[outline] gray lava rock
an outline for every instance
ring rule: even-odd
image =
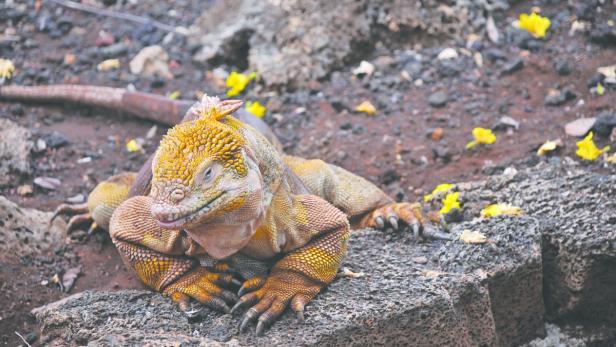
[[[449,97],[447,93],[440,91],[432,94],[428,96],[428,102],[431,106],[436,107],[442,107],[446,105],[448,101]]]
[[[616,113],[605,111],[596,116],[596,120],[592,127],[593,132],[599,136],[607,138],[611,135],[612,131],[616,126]]]
[[[282,85],[303,83],[325,77],[348,62],[360,60],[373,50],[374,44],[372,38],[375,32],[380,32],[385,39],[392,38],[393,43],[400,30],[415,30],[431,35],[442,35],[462,39],[469,33],[483,32],[487,13],[494,13],[509,7],[506,0],[457,0],[444,5],[441,1],[433,0],[411,3],[403,0],[387,1],[350,0],[334,1],[321,0],[313,1],[287,0],[279,2],[267,2],[255,0],[234,0],[214,3],[196,22],[189,44],[201,48],[192,56],[196,62],[216,65],[225,64],[258,72],[266,85]],[[394,30],[384,28],[399,28]]]
[[[256,337],[252,331],[242,334],[236,333],[240,317],[215,313],[204,307],[196,318],[188,318],[167,299],[158,294],[145,291],[84,292],[32,311],[43,326],[42,339],[50,344],[127,345],[139,344],[226,345],[240,346],[265,345],[272,346],[307,345],[471,345],[506,346],[519,345],[545,335],[544,312],[553,319],[581,317],[583,322],[614,324],[616,277],[613,269],[616,264],[616,210],[613,198],[616,194],[616,175],[604,175],[583,170],[565,160],[558,164],[541,163],[533,169],[510,170],[481,182],[462,183],[457,185],[465,213],[475,217],[487,203],[508,203],[521,207],[528,215],[519,217],[496,217],[486,220],[478,219],[453,225],[452,232],[457,237],[466,229],[483,233],[489,241],[484,244],[467,244],[460,241],[433,241],[422,243],[407,233],[385,233],[372,230],[357,231],[352,234],[343,266],[367,276],[356,278],[339,277],[306,308],[307,321],[301,325],[289,311],[262,337]],[[419,265],[415,260],[424,256],[429,262]]]
[[[15,183],[19,175],[30,175],[32,171],[30,162],[32,149],[34,148],[34,144],[31,139],[32,136],[30,131],[7,119],[0,118],[0,187],[11,183]]]
[[[52,213],[45,212],[33,209],[22,208],[4,197],[0,195],[0,253],[16,255],[20,257],[29,255],[38,254],[45,250],[61,245],[66,234],[65,231],[66,223],[60,219],[56,219],[52,225],[49,224]]]

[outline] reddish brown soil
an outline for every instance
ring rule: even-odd
[[[567,146],[559,155],[574,156],[575,140],[564,135],[563,124],[576,118],[595,115],[600,110],[614,110],[613,96],[595,97],[590,94],[586,81],[596,73],[596,67],[614,64],[615,49],[590,44],[584,36],[567,37],[568,24],[564,24],[539,51],[525,58],[525,68],[509,76],[499,76],[498,69],[488,61],[485,68],[471,72],[487,84],[442,81],[421,88],[410,86],[401,90],[402,99],[385,113],[372,117],[352,112],[352,108],[361,101],[377,97],[361,81],[353,78],[343,88],[327,81],[313,84],[325,96],[318,102],[308,105],[299,102],[275,106],[270,103],[271,109],[284,114],[284,120],[272,124],[293,154],[319,158],[336,163],[379,184],[389,193],[414,201],[439,183],[465,181],[484,177],[488,166],[503,167],[528,160],[539,145],[549,139],[563,138]],[[0,116],[7,117],[36,132],[49,133],[56,130],[70,139],[70,145],[35,155],[35,175],[57,176],[64,184],[56,191],[44,191],[38,188],[28,197],[17,196],[16,187],[23,183],[32,184],[33,177],[24,177],[13,185],[0,190],[1,194],[21,205],[50,211],[65,199],[78,193],[86,194],[99,181],[117,172],[137,169],[147,157],[146,153],[130,154],[123,149],[126,139],[145,136],[152,123],[127,119],[101,110],[70,106],[25,106],[25,116],[12,116],[9,104],[0,104]],[[39,329],[28,312],[33,308],[69,295],[52,286],[41,286],[41,280],[49,280],[58,270],[67,252],[74,254],[83,271],[71,293],[92,289],[114,290],[143,287],[125,268],[107,235],[99,235],[82,244],[69,244],[62,256],[51,251],[34,259],[20,259],[18,255],[0,255],[0,340],[9,345],[20,343],[14,332],[24,335]],[[507,115],[521,122],[521,130],[507,134],[500,131],[493,146],[472,151],[465,150],[464,145],[471,140],[470,132],[476,126],[491,127],[502,115]],[[60,40],[49,39],[48,35],[38,34],[34,37],[40,47],[27,60],[30,65],[49,64],[46,51],[62,55],[71,50],[60,48]],[[559,107],[546,107],[543,102],[547,89],[556,85],[569,86],[577,95],[577,99]],[[178,89],[188,93],[202,88],[222,92],[218,87],[204,84],[203,80],[178,78],[155,92],[164,93]],[[555,59],[562,57],[562,42],[575,46],[580,54],[567,58],[573,70],[570,76],[558,76],[552,67]],[[459,98],[442,108],[431,108],[426,101],[427,96],[438,89],[460,94]],[[64,81],[94,84],[118,85],[101,75],[88,71]],[[98,32],[102,22],[111,20],[88,17],[80,13],[66,12],[71,19],[89,22],[89,33]],[[473,116],[464,111],[465,103],[485,97],[479,116]],[[428,128],[444,127],[444,138],[436,143],[425,136]],[[364,133],[341,135],[341,126],[348,123],[365,127]],[[433,157],[432,150],[435,146],[446,147],[451,158],[448,162]],[[148,142],[145,148],[148,154],[152,152],[165,127],[159,126],[156,138]],[[510,11],[510,17],[529,8],[529,2],[522,2]],[[342,100],[348,110],[336,110],[331,101],[332,96]],[[99,153],[90,164],[77,164],[77,159]],[[504,47],[510,58],[522,53],[520,49]],[[184,72],[196,69],[187,59],[183,65]],[[502,114],[498,109],[504,102],[509,104],[508,111]],[[297,107],[306,107],[305,115],[293,114]],[[137,82],[137,89],[148,89],[148,82]],[[583,99],[586,103],[576,108],[576,102]],[[59,121],[52,120],[57,113],[63,116]],[[287,139],[292,132],[297,141]],[[388,95],[381,95],[379,100],[387,100]],[[344,71],[344,76],[350,76],[349,68]]]

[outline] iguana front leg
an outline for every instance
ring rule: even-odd
[[[111,220],[110,231],[112,239],[119,251],[126,265],[134,270],[140,279],[147,285],[153,289],[171,297],[184,310],[188,309],[189,299],[192,298],[213,308],[220,311],[229,312],[229,304],[235,303],[237,296],[224,288],[234,281],[233,277],[227,273],[218,273],[200,266],[196,259],[185,254],[193,254],[199,246],[179,230],[170,230],[162,229],[151,216],[151,197],[139,196],[128,199],[117,208]]]
[[[310,195],[296,196],[297,205],[292,215],[285,217],[297,224],[290,228],[307,236],[311,236],[310,241],[303,246],[290,252],[275,264],[262,287],[241,297],[237,304],[232,309],[232,313],[241,307],[252,306],[245,314],[240,325],[240,331],[244,330],[250,322],[258,319],[256,331],[258,335],[262,335],[265,329],[283,313],[287,306],[297,313],[299,318],[303,319],[304,307],[328,284],[334,279],[343,257],[346,253],[350,228],[346,216],[338,209],[317,196]],[[289,234],[284,237],[289,238]]]

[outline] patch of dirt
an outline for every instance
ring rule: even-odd
[[[476,67],[471,56],[462,55],[453,61],[439,61],[436,57],[445,47],[455,47],[460,53],[466,42],[444,41],[437,47],[424,47],[414,38],[393,47],[377,43],[368,60],[377,68],[371,77],[356,78],[351,72],[356,66],[348,66],[321,81],[313,81],[296,90],[266,90],[262,85],[250,86],[241,97],[247,100],[258,100],[269,107],[266,121],[270,123],[289,153],[333,162],[376,183],[398,199],[416,200],[440,183],[478,179],[514,164],[524,165],[542,160],[533,154],[538,146],[547,140],[562,138],[566,146],[556,155],[575,157],[575,139],[565,136],[563,125],[577,118],[594,116],[601,111],[616,111],[613,101],[614,89],[606,88],[606,96],[591,95],[589,83],[598,67],[615,64],[616,45],[598,45],[581,33],[570,36],[568,32],[575,17],[584,15],[578,7],[546,1],[520,1],[507,12],[494,17],[504,42],[496,46],[483,37],[480,46],[468,50],[483,54],[484,67]],[[165,38],[167,33],[148,26],[67,10],[47,1],[37,12],[33,1],[0,14],[0,31],[21,37],[17,42],[0,39],[0,57],[11,59],[17,66],[13,84],[82,83],[124,87],[131,84],[139,90],[165,94],[178,90],[189,100],[197,91],[225,95],[219,80],[192,62],[193,49],[181,37]],[[35,139],[56,132],[68,140],[69,144],[35,153],[32,165],[33,174],[0,189],[0,194],[21,205],[49,211],[75,194],[86,195],[98,182],[113,174],[128,170],[136,171],[154,149],[166,127],[159,125],[155,137],[145,141],[144,153],[128,154],[124,145],[130,138],[144,137],[154,123],[129,119],[114,112],[72,105],[24,105],[0,103],[0,115],[30,129]],[[15,331],[25,336],[39,329],[28,312],[33,308],[66,296],[56,288],[40,284],[68,266],[81,265],[83,271],[71,293],[89,289],[144,288],[125,268],[107,235],[99,235],[83,244],[69,244],[47,253],[31,257],[9,254],[0,255],[0,307],[6,308],[1,315],[0,341],[10,346],[22,343]],[[200,1],[184,0],[171,5],[162,2],[118,3],[111,9],[150,16],[166,23],[186,26],[194,21],[203,7]],[[169,54],[174,66],[172,80],[133,76],[128,71],[128,63],[142,47],[160,43]],[[528,12],[535,3],[541,4],[542,14],[551,17],[553,25],[546,40],[522,40],[509,24],[522,12]],[[464,148],[474,127],[492,127],[504,115],[520,121],[520,130],[496,132],[497,142],[489,147],[468,151]],[[17,186],[31,183],[36,176],[58,177],[63,182],[59,189],[50,191],[34,186],[33,195],[23,197],[17,194]],[[116,56],[102,56],[95,44],[102,30],[110,33],[127,48]],[[544,98],[550,88],[568,88],[576,94],[576,99],[555,107],[544,105]],[[615,5],[607,3],[599,13],[593,0],[588,21],[595,26],[604,23],[616,13]],[[122,62],[119,70],[100,72],[95,67],[103,59],[116,57]],[[376,117],[354,112],[355,105],[369,99],[378,109]],[[436,108],[429,105],[428,97],[439,90],[445,92],[449,99],[445,106]],[[502,74],[507,65],[521,58],[524,66],[519,70]],[[553,66],[564,61],[570,66],[570,75],[559,75]],[[435,128],[443,128],[443,138],[435,142],[429,136]],[[78,58],[74,64],[62,63],[68,53]],[[599,148],[610,143],[608,139],[598,139]],[[411,78],[411,82],[400,76],[404,70]],[[78,160],[87,157],[92,160],[79,165]],[[602,165],[588,164],[597,170]]]

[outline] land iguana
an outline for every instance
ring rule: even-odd
[[[240,332],[256,319],[258,336],[289,307],[302,319],[305,306],[334,279],[346,250],[351,228],[397,229],[404,224],[417,233],[421,230],[438,238],[449,237],[428,227],[419,204],[395,201],[372,183],[337,166],[318,160],[310,160],[283,154],[275,140],[270,140],[254,127],[231,116],[243,103],[238,100],[221,100],[206,95],[188,110],[183,122],[171,128],[163,138],[151,161],[139,174],[124,174],[100,183],[91,193],[87,203],[72,210],[87,213],[81,219],[92,218],[100,227],[107,228],[124,261],[147,286],[170,297],[184,310],[188,310],[190,300],[194,299],[217,310],[231,313],[247,307],[240,325]],[[60,206],[56,214],[69,211],[70,206]],[[240,287],[237,294],[230,290],[234,284]]]

